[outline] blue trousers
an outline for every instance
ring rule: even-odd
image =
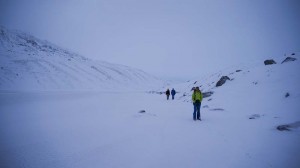
[[[197,119],[201,119],[200,111],[201,103],[201,102],[197,103],[193,103],[194,107],[193,119],[194,119],[195,121],[197,116]]]

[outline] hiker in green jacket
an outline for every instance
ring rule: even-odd
[[[192,95],[192,99],[194,107],[193,119],[196,120],[196,116],[197,116],[197,120],[200,120],[201,122],[201,117],[200,112],[201,102],[203,98],[203,96],[199,88],[200,87],[196,87],[195,89],[194,87],[194,91]]]

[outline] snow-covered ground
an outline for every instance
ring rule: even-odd
[[[214,168],[264,168],[268,167],[277,168],[298,168],[300,164],[300,79],[299,73],[300,67],[299,54],[292,53],[280,58],[274,58],[277,64],[264,66],[262,59],[259,64],[250,63],[245,66],[238,66],[229,68],[196,80],[191,80],[182,84],[166,85],[160,80],[140,70],[124,66],[90,60],[49,43],[22,33],[9,31],[1,27],[0,38],[0,167],[7,168],[83,168],[151,168],[155,167],[164,168],[197,168],[201,167]],[[191,88],[195,86],[199,86],[204,93],[211,93],[210,97],[203,98],[201,111],[202,121],[192,121],[193,107],[191,101]],[[178,92],[175,100],[166,100],[166,96],[154,93],[165,91],[167,87],[174,87]],[[216,87],[216,83],[223,76],[228,76],[229,80],[220,87]],[[293,57],[297,60],[280,64],[287,56]],[[138,92],[137,90],[152,90],[153,92]],[[277,130],[278,126],[282,126],[283,131]]]
[[[285,167],[294,168],[299,167],[300,145],[299,147],[300,132],[299,128],[283,132],[276,130],[277,121],[286,121],[285,117],[279,119],[277,114],[262,116],[258,119],[250,120],[248,107],[238,110],[212,111],[202,107],[201,112],[203,121],[192,121],[192,114],[193,109],[192,104],[178,100],[171,100],[167,101],[164,95],[150,94],[139,92],[125,92],[121,93],[105,92],[47,92],[25,93],[0,93],[0,100],[0,131],[1,136],[0,143],[0,167],[12,168],[19,167],[31,168],[36,167],[52,168],[57,167],[71,168],[92,167],[126,168],[157,167],[191,168],[206,167],[253,167],[257,168],[274,167],[280,168]],[[144,109],[146,113],[139,113]],[[256,110],[252,113],[261,113]]]

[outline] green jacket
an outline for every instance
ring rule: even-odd
[[[200,103],[202,101],[203,97],[202,93],[199,91],[195,91],[192,96],[193,103],[197,102],[196,101],[196,100],[200,100]]]

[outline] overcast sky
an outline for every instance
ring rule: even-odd
[[[163,78],[188,80],[218,70],[247,61],[263,60],[267,58],[282,56],[287,53],[300,51],[300,1],[296,0],[0,0],[0,24],[9,29],[18,29],[31,34],[41,39],[46,40],[90,58],[126,65],[141,69],[152,74]]]

